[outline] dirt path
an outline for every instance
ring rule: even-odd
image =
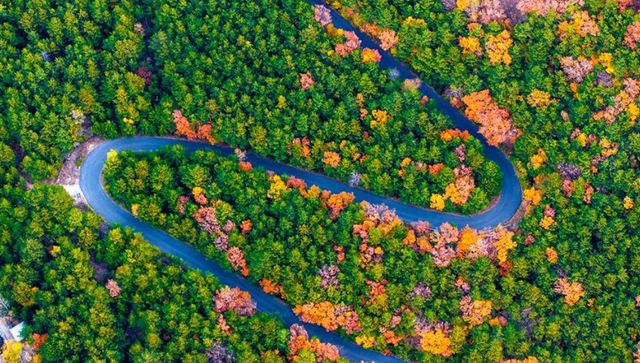
[[[104,141],[98,137],[92,137],[82,143],[64,157],[63,164],[56,179],[48,182],[50,184],[54,184],[62,186],[71,196],[74,200],[76,204],[87,204],[79,185],[80,169],[81,163],[90,151],[94,149],[98,145]]]

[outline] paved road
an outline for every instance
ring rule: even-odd
[[[248,291],[256,302],[259,310],[277,315],[287,325],[302,324],[310,334],[339,347],[341,355],[355,362],[401,362],[401,360],[364,349],[334,333],[329,333],[320,327],[301,322],[293,313],[290,307],[280,299],[266,294],[258,287],[236,274],[226,271],[189,245],[139,220],[115,203],[106,193],[101,175],[108,150],[148,152],[170,145],[183,145],[187,151],[212,150],[222,155],[234,153],[230,147],[170,138],[148,137],[133,137],[111,140],[100,145],[89,154],[81,166],[80,187],[89,205],[108,222],[132,228],[162,251],[181,259],[193,268],[212,273],[224,284]],[[521,186],[513,168],[506,156],[498,148],[488,145],[485,138],[479,134],[477,126],[461,114],[427,85],[422,85],[419,90],[437,103],[439,109],[452,120],[457,128],[468,131],[483,143],[486,158],[497,163],[504,175],[501,196],[494,206],[477,215],[465,216],[435,211],[408,205],[355,188],[319,174],[299,169],[248,153],[247,159],[255,166],[300,178],[306,181],[308,185],[315,185],[333,192],[352,192],[358,200],[365,200],[374,204],[383,203],[396,210],[398,215],[406,221],[427,220],[435,227],[447,221],[460,226],[469,225],[475,228],[491,227],[510,219],[518,209],[522,197]],[[418,77],[336,13],[332,11],[333,20],[336,27],[357,32],[364,47],[378,49],[382,56],[380,67],[397,70],[401,79]],[[323,3],[319,0],[309,0],[310,4]]]

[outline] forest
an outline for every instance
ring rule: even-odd
[[[153,223],[181,240],[188,241],[227,268],[248,277],[267,292],[280,296],[292,305],[302,319],[351,336],[359,344],[410,360],[428,361],[438,356],[452,356],[472,360],[488,357],[490,361],[529,354],[543,360],[554,357],[540,347],[562,337],[546,337],[548,329],[558,329],[576,314],[596,316],[585,296],[585,288],[590,283],[561,271],[559,259],[563,246],[535,242],[536,235],[517,235],[503,227],[479,231],[447,225],[432,229],[426,221],[407,225],[385,206],[353,203],[353,196],[345,193],[332,194],[292,177],[271,174],[235,157],[231,159],[200,151],[188,155],[178,146],[157,153],[139,154],[125,152],[112,157],[105,168],[105,180],[110,194],[140,219]],[[534,224],[534,229],[554,231],[554,226],[544,226],[531,214],[520,225]],[[542,325],[530,315],[534,306],[551,317]],[[553,352],[561,357],[574,353],[563,349]],[[637,329],[630,320],[624,328],[630,333]],[[604,322],[615,317],[606,314],[595,320]],[[632,298],[626,308],[636,314]],[[538,304],[532,306],[531,294],[537,297]],[[464,344],[468,341],[478,342],[470,347]],[[549,217],[552,225],[558,223],[554,217]],[[539,200],[530,203],[531,210]]]
[[[178,261],[160,252],[130,230],[105,226],[97,215],[74,207],[72,198],[59,186],[39,185],[28,191],[14,164],[2,163],[0,202],[0,218],[3,226],[0,238],[0,293],[12,302],[12,311],[16,318],[28,322],[26,341],[35,351],[32,362],[58,362],[117,361],[144,362],[286,362],[345,361],[339,358],[337,348],[309,336],[302,326],[286,327],[273,316],[257,312],[255,302],[242,291],[222,286],[214,277],[189,269]],[[5,349],[1,357],[8,363],[21,362],[9,349]]]
[[[392,54],[410,64],[423,81],[434,86],[468,117],[482,126],[488,115],[518,131],[510,155],[524,185],[526,216],[519,225],[514,238],[522,241],[512,254],[513,278],[531,282],[538,287],[520,298],[525,304],[514,318],[521,321],[531,339],[547,341],[546,348],[533,356],[542,361],[568,359],[583,361],[630,361],[640,359],[636,326],[640,301],[639,275],[634,270],[639,258],[632,244],[638,240],[638,138],[639,57],[638,48],[640,21],[637,3],[630,1],[563,0],[559,1],[512,1],[514,7],[506,8],[499,1],[395,1],[345,0],[330,3],[363,31],[390,48]],[[542,294],[567,289],[585,295],[570,309],[552,309]],[[515,273],[517,265],[528,266],[528,273]],[[562,285],[550,285],[550,279],[567,279]],[[570,280],[582,284],[582,289],[569,285]],[[534,325],[544,329],[537,334],[533,332]]]
[[[11,302],[12,314],[27,323],[26,341],[37,353],[33,361],[311,362],[340,361],[336,347],[308,336],[301,326],[286,327],[273,316],[256,312],[251,297],[164,255],[130,230],[107,225],[85,207],[77,207],[61,187],[52,185],[67,154],[91,136],[171,135],[232,145],[237,155],[227,158],[204,152],[188,154],[178,147],[147,154],[120,153],[109,160],[104,178],[111,196],[136,216],[189,243],[219,263],[288,302],[303,321],[320,325],[365,347],[413,361],[570,362],[639,362],[640,296],[639,208],[640,20],[637,3],[627,0],[338,0],[314,7],[301,0],[196,2],[191,0],[85,1],[14,0],[0,6],[0,294]],[[247,150],[387,196],[432,209],[471,215],[488,207],[501,189],[501,176],[496,164],[485,159],[480,141],[454,127],[433,102],[417,93],[418,80],[399,81],[394,73],[379,68],[380,52],[362,46],[357,34],[334,28],[328,8],[333,7],[412,70],[478,126],[487,141],[507,152],[524,187],[519,223],[483,230],[451,225],[406,224],[385,206],[354,202],[350,193],[333,194],[293,178],[256,168],[242,159]],[[5,347],[4,361],[17,362],[12,349]]]
[[[385,206],[353,203],[353,194],[331,194],[294,177],[271,175],[263,170],[253,169],[250,163],[221,157],[212,152],[197,152],[187,156],[179,146],[156,153],[140,154],[125,152],[109,158],[104,175],[109,193],[140,219],[151,222],[181,240],[188,241],[215,260],[260,285],[265,292],[282,296],[304,320],[352,335],[358,344],[390,352],[408,360],[425,360],[428,356],[415,349],[413,339],[425,342],[432,333],[445,331],[453,336],[447,346],[429,348],[427,352],[452,351],[451,344],[461,344],[466,338],[465,330],[492,318],[491,302],[500,299],[495,283],[490,278],[509,266],[508,252],[517,245],[512,240],[513,233],[502,227],[492,231],[478,231],[445,225],[433,231],[427,222],[406,225]],[[459,315],[463,305],[470,308],[468,315]],[[479,304],[489,304],[481,311],[472,310]]]
[[[118,4],[71,2],[56,4],[29,2],[15,5],[3,11],[3,47],[2,108],[7,110],[4,143],[19,148],[22,169],[34,180],[46,180],[56,174],[63,156],[89,132],[111,138],[122,135],[163,134],[174,131],[185,137],[219,141],[304,168],[316,170],[349,183],[414,204],[430,206],[432,197],[446,199],[443,210],[471,213],[484,209],[499,192],[500,170],[484,159],[479,142],[465,133],[460,135],[428,99],[421,99],[411,83],[403,84],[366,57],[369,53],[356,49],[360,39],[344,40],[348,36],[337,30],[329,34],[314,19],[312,8],[302,1],[261,2],[176,2],[163,0],[140,3],[125,1]],[[348,54],[338,55],[333,48],[342,43],[355,47]],[[456,191],[460,196],[443,198]]]

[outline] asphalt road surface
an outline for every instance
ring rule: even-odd
[[[288,326],[295,324],[303,325],[311,336],[316,336],[324,342],[338,346],[342,356],[354,362],[402,362],[402,360],[365,349],[334,333],[329,332],[318,326],[301,322],[293,313],[289,305],[278,298],[265,293],[258,287],[236,274],[225,270],[189,245],[139,220],[112,200],[105,191],[101,174],[109,150],[122,151],[149,152],[171,145],[183,145],[188,152],[199,150],[211,150],[223,155],[230,155],[234,151],[227,146],[170,138],[140,136],[110,140],[98,146],[87,156],[81,167],[80,186],[85,198],[92,209],[110,223],[132,228],[162,251],[180,259],[193,268],[214,274],[222,284],[237,287],[250,293],[259,310],[276,315]],[[483,144],[486,158],[497,163],[503,175],[502,189],[498,201],[490,208],[478,214],[467,216],[441,212],[408,205],[396,200],[379,196],[358,188],[354,188],[334,179],[264,158],[249,152],[247,158],[254,166],[303,179],[309,185],[315,185],[335,193],[343,191],[353,193],[357,200],[365,200],[373,204],[385,204],[396,211],[399,217],[406,221],[427,220],[433,227],[448,222],[461,227],[467,225],[478,229],[494,226],[507,221],[516,213],[522,198],[521,185],[509,160],[498,148],[488,145],[485,138],[478,133],[478,127],[460,113],[430,87],[422,83],[418,90],[435,101],[439,109],[451,119],[456,128],[468,131]],[[338,28],[353,31],[360,37],[363,47],[377,49],[382,56],[380,67],[395,70],[401,80],[418,78],[414,73],[354,27],[332,9],[333,23]],[[318,0],[308,0],[312,4],[323,4]]]

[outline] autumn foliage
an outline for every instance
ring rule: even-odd
[[[220,231],[220,225],[216,216],[216,211],[214,207],[202,207],[192,216],[198,223],[202,229],[208,233],[213,234],[218,234]]]
[[[199,187],[194,187],[192,190],[192,195],[194,199],[195,202],[200,205],[205,205],[208,203],[208,199],[207,199],[205,194],[203,188]]]
[[[506,19],[506,14],[501,1],[497,0],[444,0],[445,8],[447,10],[457,9],[463,11],[467,16],[471,22],[479,22],[483,24],[487,24],[493,21],[502,21]]]
[[[443,199],[447,200],[451,200],[452,203],[456,205],[461,205],[467,202],[476,185],[471,172],[471,169],[464,166],[454,169],[455,180],[454,183],[447,185]]]
[[[492,305],[491,301],[483,300],[472,300],[470,296],[464,296],[460,301],[459,307],[462,314],[463,320],[468,323],[470,328],[481,324],[491,315],[492,309]]]
[[[451,332],[451,326],[447,323],[441,321],[437,321],[432,323],[423,323],[417,324],[416,331],[419,338],[419,343],[421,350],[437,355],[448,357],[454,353],[452,349],[452,342],[449,336]]]
[[[352,193],[341,192],[341,193],[334,194],[328,191],[322,191],[321,197],[323,204],[329,210],[329,214],[330,218],[334,220],[337,219],[341,211],[345,209],[348,205],[352,203],[355,197]]]
[[[581,6],[585,4],[583,0],[519,0],[517,3],[517,8],[524,13],[534,13],[539,15],[546,16],[551,10],[558,14],[562,14],[566,12],[569,7],[573,5],[577,5]]]
[[[468,140],[471,136],[469,132],[466,130],[452,129],[448,129],[443,131],[440,133],[440,139],[443,141],[447,142],[452,141],[455,137],[460,138],[463,142]]]
[[[301,73],[300,76],[300,85],[302,89],[307,90],[309,89],[316,83],[311,73],[309,72],[305,72],[307,73]]]
[[[381,54],[375,49],[368,48],[364,48],[361,53],[361,59],[363,63],[376,62],[380,62],[381,58]]]
[[[240,228],[243,235],[247,235],[251,230],[252,228],[252,224],[251,220],[248,219],[243,221],[242,222],[240,226],[241,226]]]
[[[581,284],[577,282],[571,282],[565,277],[559,279],[555,282],[554,289],[556,292],[564,296],[564,301],[568,306],[572,306],[576,304],[585,294],[583,288]]]
[[[330,24],[332,20],[331,16],[330,11],[326,6],[322,5],[315,5],[314,8],[314,17],[317,22],[322,26],[325,27]]]
[[[539,363],[539,361],[536,357],[532,356],[529,356],[523,359],[514,359],[516,358],[508,359],[504,359],[499,362],[502,363]]]
[[[580,83],[584,80],[585,76],[590,73],[593,69],[593,62],[581,56],[576,59],[571,56],[567,56],[560,59],[560,64],[562,68],[568,79],[573,82]]]
[[[299,315],[302,321],[319,325],[329,331],[334,331],[341,327],[348,335],[361,330],[358,314],[352,308],[342,304],[335,305],[328,301],[324,301],[319,303],[310,303],[296,306],[293,310],[296,315]]]
[[[337,167],[341,160],[341,158],[339,154],[335,152],[331,151],[328,151],[324,153],[323,163],[328,166],[333,167]]]
[[[566,21],[559,24],[558,29],[561,38],[564,38],[566,35],[571,33],[576,34],[581,37],[584,37],[588,35],[594,36],[598,35],[600,31],[598,26],[594,20],[592,19],[587,11],[577,11],[570,15],[571,17],[570,21]]]
[[[499,107],[491,97],[488,90],[482,90],[484,91],[474,92],[462,98],[463,103],[466,107],[465,114],[468,118],[480,125],[480,133],[487,138],[488,143],[495,146],[502,145],[512,145],[517,136],[517,131],[513,125],[508,111]]]
[[[290,328],[290,337],[287,344],[289,348],[289,356],[290,360],[296,361],[296,356],[300,350],[309,350],[315,354],[316,362],[324,362],[328,361],[332,362],[336,361],[340,358],[338,348],[334,345],[322,343],[316,338],[310,340],[306,329],[302,326],[294,323]]]
[[[109,292],[110,297],[116,297],[120,295],[121,291],[121,289],[118,284],[115,280],[109,279],[107,282],[106,286],[105,286]]]
[[[458,44],[462,49],[464,54],[472,54],[478,57],[482,56],[483,52],[480,40],[479,38],[472,36],[464,37],[460,36],[458,39]]]
[[[183,116],[181,110],[174,110],[173,115],[173,120],[176,127],[176,134],[183,136],[190,140],[196,139],[196,132],[192,130],[192,128],[187,118]]]
[[[340,43],[335,46],[335,52],[342,57],[346,57],[355,50],[359,48],[361,44],[361,42],[357,35],[353,32],[349,31],[345,31],[344,36],[346,40],[345,43]]]
[[[270,280],[266,278],[262,278],[259,283],[264,292],[268,294],[274,294],[272,295],[280,294],[282,291],[282,287],[274,283]]]
[[[226,198],[234,208],[217,208],[216,217],[234,218],[240,230],[213,236],[230,247],[223,253],[207,245],[213,238],[170,215],[177,195],[191,195],[185,218],[201,207],[213,209],[216,201],[202,203],[186,189],[173,193],[170,207],[160,209],[168,229],[189,239],[226,265],[233,245],[241,248],[252,267],[251,278],[273,293],[280,289],[297,304],[330,302],[335,311],[341,301],[360,315],[362,330],[350,338],[374,349],[396,353],[408,361],[432,358],[426,352],[443,356],[458,354],[453,360],[520,358],[535,354],[542,360],[578,359],[627,361],[635,339],[633,323],[624,318],[607,325],[613,300],[620,315],[633,316],[632,298],[637,297],[631,244],[638,214],[637,164],[638,160],[637,98],[630,78],[637,72],[638,22],[634,1],[528,0],[445,0],[438,2],[337,1],[330,4],[360,22],[354,22],[446,96],[478,124],[492,145],[505,145],[524,190],[522,221],[509,221],[515,227],[478,230],[460,225],[406,224],[382,208],[359,207],[342,196],[307,187],[296,178],[264,178],[250,168],[236,175],[222,167],[211,172],[223,191],[207,186],[207,198]],[[299,26],[282,38],[258,37],[267,22],[248,27],[248,34],[229,28],[230,39],[197,39],[203,44],[224,44],[239,51],[228,54],[229,59],[246,59],[246,76],[224,77],[224,83],[202,88],[199,73],[172,72],[174,65],[155,58],[152,68],[166,84],[186,85],[173,95],[185,115],[215,120],[214,129],[241,148],[252,148],[301,167],[321,169],[328,175],[367,189],[393,187],[405,201],[444,210],[464,210],[465,203],[477,203],[475,189],[498,180],[493,171],[478,173],[482,151],[471,137],[465,141],[449,123],[418,112],[401,110],[395,97],[375,98],[390,86],[377,82],[388,74],[364,73],[376,64],[361,65],[367,54],[356,35],[334,28],[327,6],[306,6],[306,17],[292,17]],[[565,311],[588,311],[580,305],[582,286],[563,276],[585,279],[585,270],[590,279],[589,293],[601,297],[586,316],[567,316]],[[151,199],[130,199],[140,205],[140,216],[147,219],[162,196]],[[263,39],[275,47],[290,40],[295,46],[279,54],[271,47],[266,58]],[[275,80],[273,99],[263,102],[256,96]],[[417,82],[403,81],[402,98],[414,95]],[[506,3],[525,13],[522,19],[507,19]],[[319,320],[313,309],[329,314],[324,307],[312,306],[304,313]],[[199,54],[195,40],[179,52]],[[337,78],[323,64],[350,72]],[[427,131],[412,140],[412,123]],[[124,114],[138,125],[146,123],[143,111],[139,117]],[[211,81],[228,69],[211,67]],[[237,252],[232,265],[241,270],[243,255]],[[330,96],[323,92],[327,84],[340,84]],[[208,113],[211,100],[221,104],[216,113]],[[325,27],[330,36],[316,36],[321,29],[312,18]],[[319,50],[307,58],[298,49]],[[374,302],[388,299],[386,311]],[[451,326],[436,323],[438,318],[450,320]],[[400,144],[407,152],[397,152],[391,145]],[[125,178],[123,183],[129,190],[136,185]],[[162,49],[180,48],[179,40]],[[580,309],[561,306],[574,301]],[[405,73],[389,71],[388,79]],[[242,220],[251,220],[251,228],[244,228]],[[570,335],[561,328],[569,320]],[[91,115],[100,129],[99,115]],[[465,24],[461,11],[472,21]],[[442,8],[458,10],[447,14]]]
[[[390,29],[386,29],[379,33],[380,46],[382,49],[387,51],[394,47],[398,42],[398,37],[395,31]]]
[[[176,134],[184,137],[190,140],[196,140],[194,139],[205,140],[214,143],[215,140],[212,134],[212,128],[211,124],[202,124],[198,126],[197,130],[193,129],[188,119],[184,116],[180,110],[174,110],[173,115],[173,119],[176,129]]]
[[[486,45],[486,50],[489,60],[492,65],[502,64],[506,65],[510,65],[512,60],[510,55],[509,50],[513,42],[510,34],[508,30],[504,30],[497,35],[488,35]]]
[[[547,92],[535,89],[527,96],[527,102],[533,107],[544,109],[553,103],[553,101],[549,93]]]
[[[228,311],[232,311],[241,316],[247,316],[255,314],[256,310],[256,306],[248,292],[243,291],[238,288],[231,288],[227,286],[217,291],[213,301],[215,305],[214,310],[219,313],[222,313]]]
[[[607,106],[604,110],[596,112],[593,117],[596,121],[604,121],[609,124],[615,122],[620,114],[627,111],[630,117],[634,121],[640,114],[640,110],[637,105],[636,101],[640,95],[640,81],[632,78],[627,78],[623,80],[624,88],[614,97],[612,105]]]
[[[46,333],[42,334],[34,333],[30,335],[33,340],[33,348],[35,351],[39,351],[41,346],[45,343],[48,338],[48,334]]]
[[[632,49],[635,49],[637,45],[640,41],[640,22],[634,22],[627,27],[624,39],[624,45]]]
[[[244,254],[238,247],[230,247],[227,252],[227,257],[232,266],[236,270],[240,270],[241,274],[246,277],[249,275],[249,269],[247,266]]]

